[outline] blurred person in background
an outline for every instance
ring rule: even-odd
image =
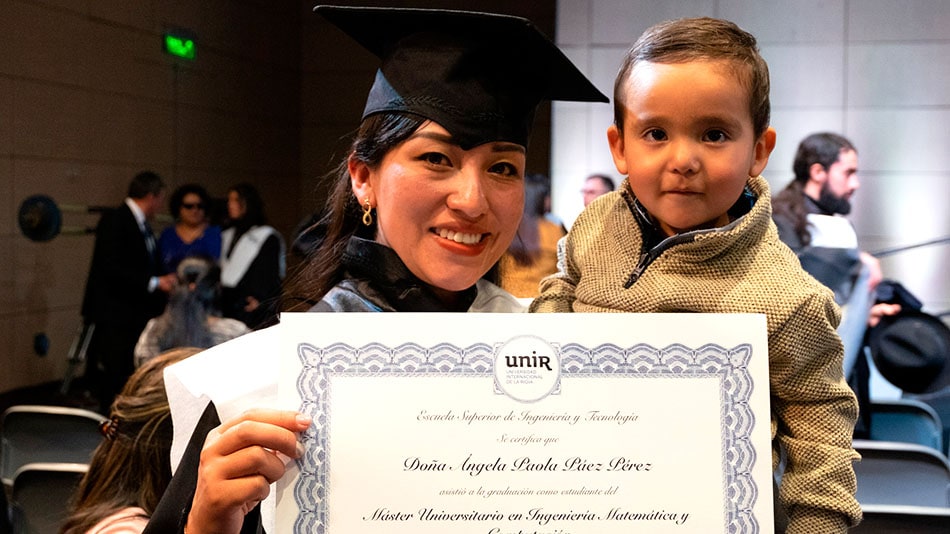
[[[212,200],[206,190],[198,184],[184,184],[173,191],[169,201],[170,212],[175,219],[175,223],[164,229],[159,238],[159,247],[161,251],[163,268],[166,273],[174,273],[180,261],[188,256],[207,256],[217,261],[221,253],[221,229],[216,225],[210,224],[208,215]]]
[[[882,316],[898,314],[901,308],[898,304],[874,303],[873,293],[883,278],[879,261],[869,253],[860,249],[855,229],[846,217],[851,211],[851,199],[861,185],[858,174],[858,153],[853,143],[843,136],[828,131],[809,135],[800,142],[793,165],[795,177],[773,200],[773,219],[778,229],[780,239],[796,253],[804,269],[835,293],[835,299],[845,312],[839,331],[845,346],[846,370],[855,359],[867,327],[876,325]]]
[[[167,294],[174,286],[175,274],[162,274],[159,248],[149,223],[163,204],[165,186],[160,176],[153,172],[143,171],[131,180],[125,202],[113,210],[104,212],[97,226],[93,253],[81,311],[86,327],[91,333],[84,378],[85,386],[98,398],[100,410],[106,410],[134,370],[133,351],[140,334],[149,320],[163,312],[167,299]]]
[[[586,178],[581,192],[583,196],[583,203],[585,207],[591,203],[594,199],[607,193],[615,190],[615,185],[613,179],[606,175],[602,174],[592,174]]]
[[[107,420],[101,427],[104,439],[94,452],[87,471],[75,493],[68,517],[61,530],[60,534],[125,534],[142,532],[172,476],[169,457],[173,434],[172,421],[164,387],[163,372],[166,366],[184,359],[200,351],[198,348],[179,348],[152,359],[133,374],[113,403]]]
[[[275,322],[282,281],[286,273],[285,243],[278,231],[267,224],[262,197],[255,187],[247,183],[242,183],[229,188],[227,202],[229,222],[222,234],[221,279],[222,291],[221,306],[224,316],[236,319],[255,329]]]
[[[141,334],[135,348],[135,363],[137,368],[158,354],[170,349],[187,346],[192,347],[207,348],[247,333],[249,329],[245,324],[235,319],[221,317],[216,304],[220,293],[220,269],[210,257],[185,257],[177,266],[177,285],[170,295],[169,302],[163,314],[150,320]]]
[[[533,298],[539,294],[539,284],[541,279],[550,274],[557,272],[557,243],[566,233],[562,226],[545,217],[550,203],[550,178],[541,174],[531,174],[525,177],[525,199],[522,219],[516,234],[500,264],[501,287],[515,296],[521,298]]]
[[[831,132],[819,132],[807,136],[799,144],[793,164],[794,179],[772,199],[773,219],[778,229],[780,239],[796,253],[804,270],[833,291],[835,300],[842,310],[842,319],[837,330],[844,346],[843,369],[860,402],[859,418],[855,430],[855,437],[867,438],[870,433],[871,420],[869,380],[870,367],[861,350],[865,345],[869,328],[876,326],[884,316],[891,316],[901,312],[901,305],[893,302],[877,302],[876,291],[883,277],[878,259],[860,249],[855,229],[846,217],[851,211],[851,199],[860,186],[857,148],[848,138]]]

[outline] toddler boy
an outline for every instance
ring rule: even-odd
[[[852,461],[858,457],[850,442],[857,414],[857,401],[842,376],[843,347],[835,329],[841,317],[830,292],[803,271],[791,250],[781,243],[771,217],[770,192],[761,174],[775,145],[775,131],[769,127],[769,74],[754,37],[728,21],[705,18],[665,22],[648,29],[631,48],[614,84],[615,121],[606,132],[617,171],[628,176],[619,190],[597,198],[581,213],[563,242],[558,272],[541,282],[541,295],[531,304],[531,312],[640,312],[765,313],[768,325],[773,469],[778,467],[780,452],[787,461],[778,496],[789,521],[787,533],[842,533],[861,519]]]

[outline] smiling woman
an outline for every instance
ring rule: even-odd
[[[363,112],[363,121],[347,158],[332,176],[336,180],[327,210],[316,228],[325,233],[320,245],[291,280],[285,293],[285,309],[302,311],[520,311],[520,305],[505,292],[484,280],[511,242],[520,221],[523,204],[526,147],[536,107],[542,99],[608,101],[531,22],[516,17],[434,10],[341,8],[320,7],[316,10],[383,61]]]
[[[608,101],[549,40],[524,18],[479,13],[421,9],[353,8],[319,6],[316,10],[382,60],[349,154],[329,177],[335,182],[323,218],[310,230],[321,238],[285,288],[285,309],[296,311],[503,312],[524,311],[512,296],[485,279],[509,245],[519,225],[523,206],[526,148],[535,110],[541,100]],[[296,433],[307,429],[310,419],[294,412],[255,410],[218,425],[214,405],[208,407],[179,465],[175,480],[146,532],[180,532],[187,522],[188,533],[254,531],[260,520],[258,503],[269,496],[269,485],[284,475],[284,464],[276,454],[259,454],[263,448],[297,458]],[[273,367],[272,353],[245,349],[253,334],[235,344],[223,344],[200,358],[205,362],[220,358],[220,368],[242,375],[236,382],[255,376],[253,366],[236,370],[226,360],[236,352],[260,354],[260,366]],[[186,381],[197,386],[207,377],[190,376]]]

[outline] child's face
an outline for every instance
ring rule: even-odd
[[[775,133],[771,128],[756,139],[749,107],[749,91],[741,82],[732,64],[723,60],[669,64],[642,62],[635,65],[627,83],[623,133],[614,124],[608,130],[608,139],[613,159],[619,172],[626,175],[633,192],[668,236],[692,230],[718,227],[729,223],[727,211],[738,199],[749,176],[760,175],[775,144]]]

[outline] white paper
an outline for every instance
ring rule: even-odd
[[[221,421],[227,421],[252,408],[280,408],[277,392],[280,334],[280,325],[259,331],[252,332],[211,348],[164,369],[164,380],[173,420],[174,437],[170,457],[173,473],[177,467],[200,418],[210,401],[214,403]],[[271,485],[271,496],[262,502],[262,516],[267,532],[274,532],[275,485]]]

